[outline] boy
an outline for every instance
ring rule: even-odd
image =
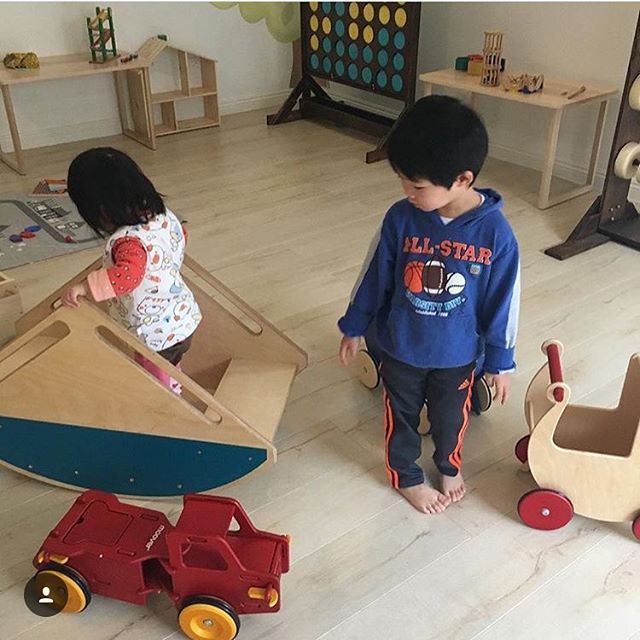
[[[484,352],[485,377],[502,405],[508,399],[510,384],[509,374],[515,370],[514,352],[519,306],[519,249],[512,231],[501,211],[502,197],[493,190],[472,188],[487,155],[488,132],[475,112],[454,98],[432,95],[418,101],[399,119],[388,140],[388,156],[407,197],[390,207],[373,242],[345,314],[337,323],[343,334],[339,356],[345,366],[356,355],[361,337],[369,330],[374,331],[381,351],[381,376],[384,384],[386,466],[392,485],[420,512],[436,513],[465,496],[460,454],[469,415],[476,360]],[[441,492],[425,484],[423,471],[416,462],[422,451],[418,417],[426,399],[435,447],[434,461],[442,477]]]

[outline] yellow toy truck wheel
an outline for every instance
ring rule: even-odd
[[[83,576],[71,568],[61,565],[50,564],[39,570],[36,575],[36,583],[40,589],[50,584],[50,588],[53,592],[53,586],[62,583],[66,590],[66,602],[60,611],[63,613],[79,613],[85,610],[91,601],[91,594],[87,583]]]
[[[223,601],[216,598],[206,597],[190,598],[183,606],[179,614],[179,625],[184,634],[191,640],[233,640],[237,635],[241,624],[238,616],[230,605]]]

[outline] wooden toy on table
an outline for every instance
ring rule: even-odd
[[[13,69],[35,69],[40,66],[39,59],[36,53],[32,52],[12,52],[5,55],[3,63],[6,68]]]
[[[93,63],[103,63],[118,56],[115,38],[115,33],[111,8],[101,9],[96,6],[95,11],[96,15],[92,18],[88,17],[86,19],[90,50]]]
[[[631,521],[633,534],[640,540],[640,402],[638,392],[640,388],[640,353],[631,356],[618,407],[610,409],[569,404],[571,393],[570,387],[564,382],[561,363],[562,343],[548,340],[541,348],[549,361],[533,378],[525,396],[525,414],[530,433],[516,444],[516,455],[521,462],[528,462],[532,474],[540,488],[524,494],[518,504],[518,512],[522,520],[531,527],[548,530],[561,528],[570,521],[574,513],[603,521],[614,522]]]
[[[190,495],[184,496],[184,506],[175,528],[162,512],[122,503],[112,494],[89,490],[81,495],[44,541],[33,561],[37,573],[26,585],[24,595],[27,606],[36,614],[47,617],[61,613],[79,613],[87,608],[93,595],[100,595],[144,606],[151,593],[166,593],[179,611],[178,623],[185,636],[193,640],[233,640],[238,634],[241,614],[277,612],[281,608],[280,577],[289,570],[289,536],[257,530],[237,500],[218,496]]]
[[[499,32],[485,32],[485,36],[483,52],[483,66],[482,71],[481,84],[487,86],[498,86],[500,79],[502,49],[503,33]]]
[[[52,308],[69,284],[81,281],[102,262],[96,261],[22,317],[17,324],[18,336],[0,351],[0,462],[19,472],[53,484],[82,489],[97,489],[126,495],[168,496],[208,490],[231,482],[274,463],[277,454],[273,442],[295,375],[306,366],[307,355],[189,256],[184,263],[184,277],[204,316],[193,338],[192,346],[178,369],[148,348],[105,313],[106,304],[83,301],[78,309]],[[183,386],[182,396],[177,396],[134,360],[138,352]]]
[[[468,56],[467,73],[471,76],[482,76],[483,65],[484,63],[482,54],[472,54]]]

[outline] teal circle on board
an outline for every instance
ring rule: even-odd
[[[376,81],[379,87],[381,88],[385,88],[388,82],[387,75],[384,70],[380,70],[377,75],[376,77]]]
[[[342,60],[338,60],[335,64],[335,70],[338,76],[343,76],[345,72],[345,66],[343,61]]]
[[[392,77],[391,84],[394,91],[398,93],[402,91],[403,85],[403,81],[401,76],[395,73]]]
[[[339,2],[335,3],[335,9],[338,16],[343,16],[345,13],[345,3],[343,2]]]
[[[403,33],[399,31],[394,36],[394,45],[396,49],[402,50],[404,47],[406,43],[406,39]]]
[[[323,60],[323,69],[325,73],[330,73],[331,71],[332,66],[331,61],[329,57],[325,57]]]
[[[348,53],[349,51],[349,57],[353,60],[357,59],[358,55],[358,47],[355,43],[351,43],[349,46]]]
[[[393,57],[393,61],[392,59],[393,66],[397,71],[401,71],[404,67],[405,62],[404,57],[401,53],[397,52]]]
[[[322,9],[325,14],[329,14],[331,12],[332,4],[331,2],[323,2],[322,5]]]
[[[331,39],[328,37],[324,37],[322,43],[322,47],[325,53],[330,53],[331,51],[332,46]]]
[[[363,58],[364,62],[368,64],[372,62],[374,57],[373,51],[371,47],[367,45],[363,50]]]
[[[381,28],[378,33],[378,41],[380,45],[384,47],[388,45],[390,39],[389,32],[386,28]]]
[[[385,49],[381,49],[378,53],[378,62],[381,67],[385,67],[388,64],[389,58],[388,54]]]
[[[338,37],[343,37],[345,33],[345,26],[343,21],[341,20],[337,20],[335,24],[335,32]]]
[[[372,80],[373,76],[371,69],[368,67],[364,67],[362,70],[362,79],[365,84],[370,84]]]
[[[319,67],[319,59],[317,54],[313,53],[310,58],[311,67],[314,69],[318,69]]]
[[[335,48],[336,54],[340,57],[344,56],[345,52],[345,46],[343,42],[339,40],[336,44]]]
[[[348,75],[350,79],[354,81],[357,79],[358,75],[358,68],[356,64],[355,63],[351,63],[348,68]]]

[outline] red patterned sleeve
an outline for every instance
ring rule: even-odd
[[[139,286],[143,279],[145,273],[147,260],[147,252],[140,240],[136,238],[127,236],[117,240],[112,249],[112,257],[114,266],[96,271],[90,274],[87,279],[92,296],[96,301],[100,301],[130,293]]]

